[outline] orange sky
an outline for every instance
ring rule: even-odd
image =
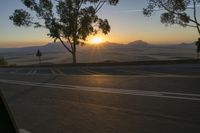
[[[199,36],[195,28],[184,28],[177,25],[167,27],[160,23],[160,14],[159,12],[149,18],[144,16],[141,11],[146,5],[146,0],[136,0],[132,1],[128,0],[123,0],[115,7],[106,6],[97,14],[102,18],[107,18],[111,26],[111,31],[107,36],[100,34],[98,36],[102,37],[104,41],[114,42],[119,43],[128,43],[137,40],[142,40],[152,44],[175,44],[185,42],[192,42],[196,41]],[[42,29],[27,28],[17,27],[13,26],[12,22],[8,18],[13,12],[16,8],[24,8],[24,7],[19,0],[14,0],[10,1],[6,0],[1,0],[3,1],[0,7],[0,19],[1,17],[0,26],[0,47],[20,47],[38,45],[44,45],[48,43],[54,41],[46,36],[49,31]],[[200,9],[198,7],[198,12]]]

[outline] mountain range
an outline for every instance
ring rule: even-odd
[[[164,60],[168,59],[172,60],[177,59],[193,58],[196,57],[196,46],[192,43],[184,43],[173,45],[158,45],[150,44],[146,42],[141,40],[137,40],[126,44],[122,44],[109,42],[105,42],[101,44],[96,45],[92,45],[78,46],[77,53],[77,58],[78,62],[91,62],[114,61],[128,61],[149,60]],[[42,52],[43,56],[43,62],[48,63],[71,63],[71,56],[69,52],[63,47],[61,43],[50,43],[42,46],[37,46],[18,48],[0,48],[0,57],[2,56],[6,58],[9,63],[16,64],[32,64],[37,63],[37,58],[35,55],[38,49]]]
[[[146,42],[141,40],[137,40],[126,44],[122,44],[109,42],[105,42],[101,44],[97,45],[92,45],[80,46],[80,50],[88,48],[86,49],[89,49],[98,47],[101,48],[113,48],[117,49],[124,48],[131,48],[135,49],[140,48],[146,49],[147,47],[148,49],[155,48],[193,48],[191,49],[195,48],[195,47],[194,43],[184,43],[172,45],[158,45],[150,44]],[[45,53],[54,52],[66,52],[66,50],[62,45],[61,43],[48,43],[48,44],[40,46],[34,46],[18,48],[0,48],[0,55],[7,54],[18,54],[16,53],[24,54],[28,54],[35,53],[38,49],[43,52]]]

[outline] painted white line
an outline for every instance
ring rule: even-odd
[[[33,70],[32,74],[36,74],[37,73],[37,69]]]
[[[45,83],[30,82],[26,81],[8,80],[4,80],[0,79],[1,84],[2,83],[13,84],[29,86],[33,86],[49,88],[64,89],[70,90],[87,91],[93,92],[108,93],[115,94],[132,95],[140,96],[155,97],[161,98],[176,99],[187,100],[200,101],[200,94],[193,94],[181,93],[167,92],[151,91],[137,90],[121,89],[111,88],[93,87],[78,86],[68,85],[57,84]]]
[[[32,133],[24,129],[19,129],[20,133]]]
[[[63,76],[67,76],[58,68],[56,68],[56,70],[58,73],[59,74]]]
[[[35,70],[32,69],[27,73],[30,74]]]
[[[52,67],[50,70],[53,75],[58,75],[54,69]]]
[[[97,71],[91,70],[87,69],[89,70],[83,70],[81,71],[87,74],[94,75],[105,75],[105,74]],[[108,73],[107,75],[109,75]]]

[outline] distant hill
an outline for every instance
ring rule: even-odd
[[[175,48],[195,48],[195,47],[194,43],[184,43],[173,45],[156,45],[150,44],[142,40],[136,40],[138,41],[134,41],[127,44],[122,44],[109,42],[105,42],[100,45],[99,46],[99,47],[115,49],[126,48],[130,48],[134,49],[141,48],[149,48],[149,49],[158,47]],[[32,54],[36,52],[39,48],[42,52],[46,53],[59,52],[66,52],[67,50],[63,47],[61,43],[48,43],[48,44],[41,46],[21,47],[23,48],[0,48],[0,54]],[[80,50],[83,49],[89,49],[95,47],[97,46],[94,46],[90,45],[80,46]]]
[[[196,47],[195,42],[193,43],[182,43],[177,45],[177,46],[182,47],[189,48],[193,47],[194,49]]]
[[[36,53],[36,52],[39,48],[43,53],[56,52],[62,52],[66,51],[60,43],[49,43],[49,44],[41,46],[33,46],[29,47],[15,48],[0,48],[0,55],[5,54],[15,54],[13,55],[18,54],[32,54]]]
[[[134,41],[127,44],[130,45],[137,47],[145,47],[150,45],[146,42],[141,40],[136,40],[138,41]]]
[[[150,44],[146,42],[141,40],[137,40],[126,44],[122,44],[109,42],[105,42],[99,45],[91,45],[79,46],[77,50],[77,58],[78,62],[101,62],[110,61],[115,62],[126,61],[157,60],[161,60],[188,59],[196,57],[196,46],[192,43],[184,43],[172,45],[158,45]],[[39,48],[43,54],[42,58],[44,63],[70,63],[72,59],[70,53],[63,47],[61,43],[49,43],[42,46],[37,46],[18,48],[0,48],[0,58],[1,56],[5,57],[8,62],[14,64],[32,64],[37,63],[37,59],[35,54]]]

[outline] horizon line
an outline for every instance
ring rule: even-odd
[[[155,46],[159,45],[163,46],[168,45],[172,45],[187,44],[191,44],[195,43],[195,41],[191,42],[183,42],[177,43],[179,42],[175,43],[166,43],[168,42],[164,43],[150,43],[146,41],[142,40],[133,40],[135,41],[131,41],[127,43],[114,42],[108,41],[106,41],[98,44],[102,45],[100,44],[110,43],[116,45],[127,45],[131,43],[133,43],[139,41],[143,42],[149,45],[157,45]],[[43,44],[45,43],[41,44],[35,45],[29,45],[25,46],[27,45],[17,47],[13,46],[15,47],[2,47],[1,46],[0,44],[0,49],[4,49],[5,48],[5,49],[20,48],[24,48],[35,47],[39,47],[44,46],[55,43],[61,43],[59,42],[46,42],[48,43]],[[92,45],[92,43],[86,43],[86,45]]]

